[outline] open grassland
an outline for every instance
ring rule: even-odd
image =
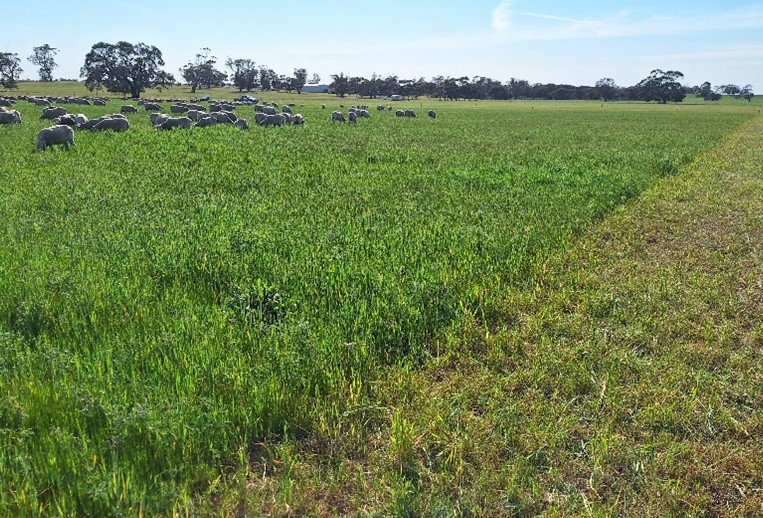
[[[388,413],[390,396],[433,359],[469,354],[469,329],[487,337],[514,311],[509,294],[539,286],[539,264],[568,247],[572,237],[666,176],[671,176],[758,111],[753,107],[692,107],[566,103],[400,103],[420,111],[417,120],[376,113],[354,126],[331,123],[328,110],[313,101],[297,108],[308,122],[302,127],[236,129],[225,127],[159,132],[151,128],[145,111],[132,116],[128,133],[77,133],[75,149],[34,152],[40,109],[19,102],[25,124],[0,127],[0,274],[0,488],[0,514],[53,513],[102,516],[143,512],[153,515],[210,503],[203,495],[246,483],[250,467],[266,458],[273,439],[284,444],[274,465],[282,466],[291,440],[322,437],[330,446],[337,437],[349,437],[344,452],[366,455],[374,433],[391,422],[394,439],[384,451],[397,460],[400,488],[385,496],[404,507],[417,505],[419,437],[407,413]],[[537,392],[539,410],[559,381],[573,397],[579,386],[601,388],[573,357],[556,358],[558,371],[546,373],[550,392]],[[106,107],[75,107],[91,117],[119,110],[116,101]],[[279,470],[279,497],[288,500],[290,475]],[[441,450],[451,464],[461,458],[460,478],[470,463],[456,451]],[[528,502],[526,478],[518,479],[517,502]],[[439,110],[436,121],[424,117],[430,106]],[[500,360],[509,361],[513,348],[505,346]],[[442,505],[459,506],[457,494]],[[443,422],[442,445],[450,442]]]

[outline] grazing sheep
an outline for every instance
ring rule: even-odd
[[[194,127],[205,127],[214,126],[218,124],[217,119],[208,115],[206,116],[199,117]]]
[[[38,106],[50,106],[51,104],[51,102],[47,99],[36,99],[32,102]]]
[[[138,111],[136,107],[132,105],[122,105],[120,109],[120,113],[135,113]]]
[[[74,127],[78,126],[78,124],[75,115],[71,114],[66,114],[68,115],[63,115],[55,118],[52,122],[56,125],[65,125],[70,127]]]
[[[8,111],[0,111],[0,125],[9,124],[21,123],[21,116],[19,112],[15,110]]]
[[[206,111],[194,110],[189,110],[186,114],[187,117],[194,121],[197,121],[202,117],[206,115]]]
[[[295,114],[292,119],[292,124],[295,125],[303,125],[304,123],[304,119],[302,115],[300,114]]]
[[[260,105],[255,105],[254,108],[255,113],[263,113],[264,111],[264,106]]]
[[[268,117],[268,115],[261,112],[257,112],[259,113],[255,113],[255,124],[260,125],[262,125],[263,121]]]
[[[404,117],[406,116],[405,111],[401,110],[396,110],[395,114],[397,118],[398,117]]]
[[[343,113],[338,111],[335,111],[331,113],[332,123],[336,121],[342,122],[346,122],[346,120]]]
[[[77,127],[79,127],[88,122],[89,120],[87,116],[83,114],[75,114],[74,116],[75,118]]]
[[[245,119],[239,119],[235,121],[234,126],[239,129],[243,130],[247,130],[249,126],[248,125],[248,121]]]
[[[96,106],[106,106],[106,101],[102,99],[95,99],[92,103]]]
[[[209,114],[216,119],[218,123],[232,124],[237,120],[237,116],[231,112],[219,111],[215,111]]]
[[[436,112],[433,110],[429,110],[428,115],[430,118],[435,119],[436,117]]]
[[[0,98],[0,107],[11,107],[13,106],[13,102],[10,100],[2,98]]]
[[[291,124],[292,122],[292,115],[288,113],[280,113],[281,117],[283,117],[286,124]]]
[[[348,115],[348,119],[349,123],[353,124],[357,122],[357,113],[354,111],[349,111]]]
[[[369,118],[370,118],[370,114],[368,110],[366,109],[362,109],[356,112],[358,117]]]
[[[175,128],[183,128],[188,129],[192,127],[192,123],[191,119],[187,117],[183,117],[173,118],[169,117],[161,123],[155,126],[158,129],[163,129],[167,130]]]
[[[111,130],[117,132],[121,132],[126,131],[129,127],[129,123],[126,119],[122,118],[114,117],[106,118],[100,121],[94,126],[91,129],[91,131],[100,131]]]
[[[60,116],[65,115],[69,112],[66,109],[61,107],[48,107],[43,110],[41,117],[40,115],[40,120],[52,120]]]
[[[266,116],[266,118],[262,121],[261,125],[266,127],[271,126],[283,126],[285,123],[285,118],[281,114],[277,114],[273,115],[271,114]]]
[[[415,118],[416,116],[415,112],[412,110],[405,110],[405,117]]]
[[[143,104],[145,110],[148,111],[160,111],[162,110],[162,106],[158,104],[147,102]]]
[[[290,114],[292,113],[290,106],[286,105],[282,107],[282,112]]]
[[[321,109],[326,109],[326,105],[324,104],[322,104],[321,107]]]
[[[151,113],[150,118],[151,124],[155,126],[159,125],[166,120],[170,118],[169,115],[168,115],[161,113]]]
[[[171,105],[170,108],[170,112],[173,113],[185,113],[190,110],[184,105]]]
[[[42,129],[38,134],[37,143],[36,145],[39,150],[43,150],[54,145],[61,145],[66,149],[68,149],[70,145],[74,145],[74,135],[73,131],[69,126],[63,125],[56,125],[51,127]]]
[[[268,115],[276,115],[277,113],[276,109],[274,107],[270,106],[267,106],[263,107],[263,113],[267,114]]]

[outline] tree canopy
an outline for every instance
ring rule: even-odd
[[[668,102],[682,102],[686,95],[684,87],[678,81],[684,77],[682,73],[677,71],[664,71],[660,69],[656,69],[651,71],[649,76],[637,84],[634,88],[637,93],[637,99],[645,101],[657,101],[664,104]]]
[[[53,81],[53,70],[59,66],[55,61],[55,57],[58,53],[58,49],[52,47],[46,43],[46,44],[33,48],[33,54],[27,58],[31,63],[39,67],[39,76],[41,81]]]
[[[212,56],[209,48],[203,48],[196,56],[194,62],[190,62],[180,69],[181,75],[190,86],[192,94],[200,87],[208,88],[224,86],[227,76],[225,73],[214,68],[217,61],[216,57]]]
[[[230,69],[232,74],[232,79],[235,86],[240,92],[244,91],[251,92],[258,84],[259,72],[254,61],[250,59],[235,59],[229,58],[226,62],[226,67]]]
[[[23,70],[20,65],[21,62],[16,53],[0,52],[0,83],[5,88],[16,88],[20,74]]]
[[[85,63],[80,72],[80,77],[85,78],[85,84],[90,91],[105,87],[108,92],[129,94],[133,98],[139,98],[141,93],[148,88],[156,88],[161,89],[174,83],[174,76],[160,69],[164,64],[161,51],[157,47],[147,45],[143,43],[134,44],[127,42],[121,41],[115,44],[100,42],[94,45],[91,50],[86,56]]]

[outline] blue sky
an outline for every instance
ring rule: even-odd
[[[294,68],[306,68],[309,74],[318,73],[326,83],[336,72],[351,76],[392,75],[408,79],[441,75],[455,77],[480,75],[503,81],[513,77],[530,81],[593,85],[599,78],[610,77],[620,86],[632,86],[656,68],[683,71],[685,84],[751,84],[763,95],[763,1],[727,0],[630,0],[603,2],[588,0],[473,0],[467,1],[418,0],[352,1],[347,0],[272,2],[233,0],[175,0],[58,1],[38,0],[30,4],[14,1],[2,6],[4,26],[0,34],[0,51],[18,53],[23,62],[23,77],[37,78],[36,67],[25,60],[35,46],[47,43],[59,49],[55,77],[76,77],[93,43],[125,41],[153,44],[163,52],[167,70],[179,78],[178,69],[193,59],[202,47],[209,47],[221,66],[226,58],[250,58],[275,70],[278,74],[292,75]]]

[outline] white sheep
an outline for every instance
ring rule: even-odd
[[[136,107],[132,105],[122,105],[120,108],[120,112],[123,113],[134,113],[138,111]]]
[[[209,115],[199,117],[195,125],[197,127],[206,127],[213,126],[217,125],[217,119]]]
[[[6,124],[10,124],[21,123],[21,116],[19,112],[15,110],[8,111],[0,111],[0,125]]]
[[[294,125],[303,125],[304,123],[304,117],[300,114],[296,114],[293,116],[292,123]]]
[[[170,117],[165,120],[159,124],[155,126],[158,129],[163,129],[167,130],[175,128],[183,128],[187,129],[192,127],[192,123],[191,119],[187,117],[183,117],[173,118]]]
[[[234,126],[239,129],[243,130],[247,130],[248,128],[248,122],[247,120],[242,118],[235,121]]]
[[[50,146],[57,145],[63,145],[64,149],[68,149],[70,145],[74,145],[74,132],[69,126],[63,125],[56,125],[51,127],[42,129],[38,134],[37,143],[36,145],[39,150],[43,150]]]
[[[342,122],[346,122],[346,120],[343,113],[338,111],[335,111],[331,113],[332,123],[336,121]]]
[[[129,123],[126,119],[118,117],[109,117],[101,120],[95,125],[91,128],[91,131],[100,131],[111,130],[117,132],[121,132],[126,131],[129,127]]]
[[[348,115],[348,119],[349,123],[353,124],[356,123],[357,119],[357,113],[354,111],[349,111]]]

